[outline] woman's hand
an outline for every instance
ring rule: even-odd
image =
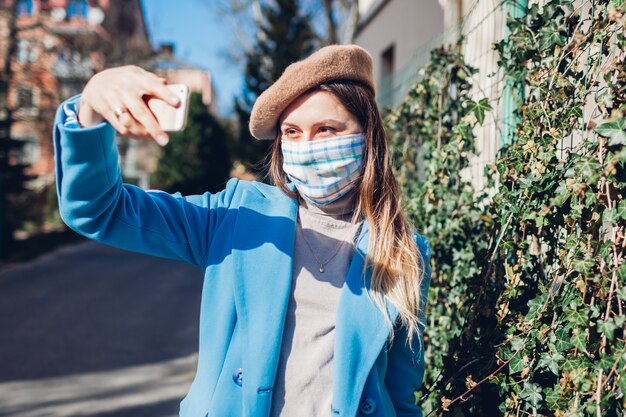
[[[123,136],[139,139],[152,138],[158,143],[163,146],[168,143],[169,137],[161,128],[146,103],[147,97],[156,97],[177,108],[180,103],[178,99],[166,86],[167,80],[136,66],[129,65],[107,69],[93,76],[84,88],[80,101],[78,118],[81,126],[86,127],[94,125],[105,119]]]

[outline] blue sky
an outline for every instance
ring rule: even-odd
[[[175,53],[177,57],[197,66],[210,71],[213,83],[218,96],[218,110],[220,115],[226,115],[232,112],[233,102],[233,96],[238,95],[243,84],[243,73],[242,64],[235,63],[227,58],[225,52],[239,45],[233,31],[232,23],[222,16],[210,0],[142,0],[146,21],[153,45],[157,46],[162,42],[174,42],[176,46]]]
[[[141,0],[150,37],[155,49],[162,42],[175,42],[175,56],[210,72],[214,87],[218,97],[218,111],[220,115],[227,116],[233,113],[233,97],[238,96],[243,86],[243,68],[246,62],[236,62],[228,57],[229,53],[241,56],[244,47],[234,30],[247,41],[254,39],[255,26],[250,13],[236,16],[225,14],[216,4],[228,4],[223,0]],[[319,4],[314,1],[307,1],[303,12],[314,17],[312,24],[317,33],[322,33],[325,24],[324,15],[318,8]]]

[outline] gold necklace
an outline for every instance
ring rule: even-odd
[[[312,248],[305,236],[303,228],[299,216],[297,220],[297,225],[300,227],[301,235],[303,239],[311,254],[320,266],[319,267],[319,272],[324,274],[325,270],[324,266],[330,262],[338,253],[340,248],[342,247],[345,242],[344,240],[341,240],[339,244],[331,256],[324,262],[320,261],[318,257],[315,255],[315,251]],[[362,221],[357,230],[357,235],[362,225]]]

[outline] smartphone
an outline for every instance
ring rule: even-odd
[[[179,99],[181,103],[177,108],[158,98],[152,97],[148,99],[147,104],[157,120],[162,129],[167,132],[175,132],[182,131],[185,127],[187,122],[189,102],[189,88],[184,84],[172,84],[167,86]]]

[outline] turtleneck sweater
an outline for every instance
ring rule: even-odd
[[[362,218],[351,222],[358,192],[356,188],[337,200],[326,205],[317,205],[299,196],[299,203],[293,263],[291,292],[286,316],[279,362],[272,400],[270,417],[310,417],[331,416],[332,390],[332,371],[336,309],[341,291],[354,253],[356,240],[362,223]]]

